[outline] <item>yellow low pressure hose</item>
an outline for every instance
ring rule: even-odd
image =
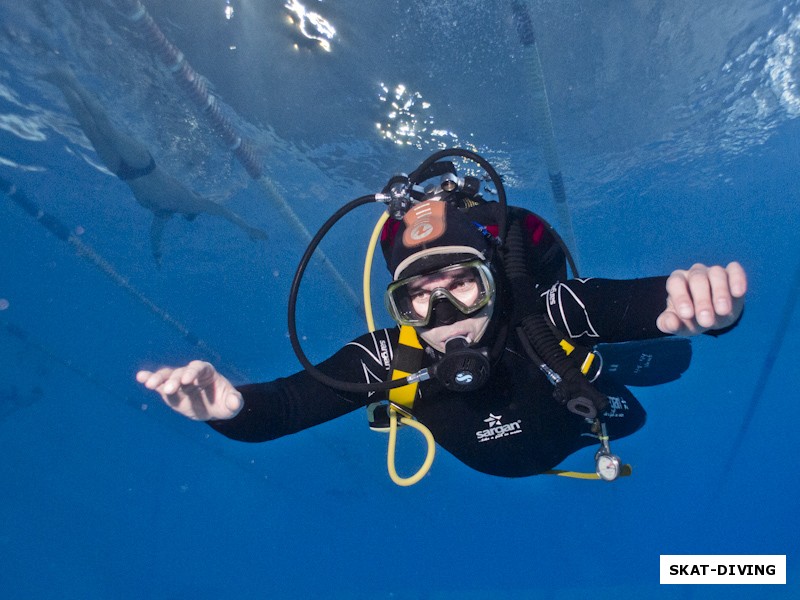
[[[570,478],[589,480],[600,480],[601,478],[595,473],[589,473],[561,470],[552,470],[542,473],[548,475],[553,475]],[[623,465],[619,476],[622,477],[630,476],[632,473],[632,467],[628,464]]]
[[[382,229],[389,217],[389,212],[385,211],[381,216],[374,229],[370,239],[365,260],[363,275],[363,298],[368,329],[369,333],[375,330],[374,319],[371,302],[371,269],[375,251]]]
[[[400,417],[400,423],[416,429],[425,437],[428,449],[425,461],[416,474],[408,478],[402,478],[397,474],[395,462],[398,422],[397,412],[394,406],[389,406],[390,424],[387,465],[390,476],[394,483],[400,486],[410,486],[415,484],[427,474],[433,462],[435,455],[435,440],[429,429],[419,422],[407,417]],[[385,211],[378,220],[371,236],[365,260],[363,276],[363,297],[368,330],[371,332],[375,331],[374,317],[371,302],[371,270],[375,252],[382,229],[389,217],[389,212]]]
[[[407,478],[403,478],[398,475],[395,464],[395,456],[398,422],[397,410],[393,407],[389,407],[390,419],[389,444],[387,459],[387,466],[391,479],[395,484],[406,487],[413,485],[420,481],[427,473],[432,465],[435,454],[435,441],[433,436],[429,429],[417,421],[406,417],[400,417],[400,423],[407,425],[420,431],[426,440],[428,448],[426,458],[419,470],[412,476]]]

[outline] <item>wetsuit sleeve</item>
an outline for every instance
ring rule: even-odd
[[[569,339],[585,344],[592,344],[604,342],[618,342],[666,337],[657,327],[656,320],[666,307],[667,296],[666,287],[667,277],[652,277],[643,279],[623,280],[595,279],[578,279],[556,284],[543,295],[547,314],[551,324]]]
[[[670,335],[660,331],[656,324],[657,318],[667,307],[666,276],[627,280],[591,279],[578,279],[556,284],[543,295],[547,313],[551,324],[568,338],[584,344],[609,343],[666,337]],[[705,331],[704,335],[717,337],[730,331],[738,325],[742,318],[743,312],[734,323],[723,329]]]
[[[333,419],[353,411],[378,398],[362,394],[337,391],[320,383],[304,370],[291,376],[264,383],[243,385],[237,388],[243,395],[244,407],[236,417],[230,420],[212,421],[208,423],[213,429],[232,439],[249,442],[263,442],[287,435]],[[361,383],[379,381],[388,378],[389,366],[397,333],[393,330],[381,330],[354,340],[318,366],[324,373],[337,379]]]

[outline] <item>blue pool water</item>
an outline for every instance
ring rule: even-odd
[[[153,22],[207,85],[221,117],[254,153],[231,153],[208,116],[158,55],[158,42],[127,16],[139,9],[135,0],[1,0],[0,5],[0,175],[36,204],[31,216],[6,194],[0,195],[0,584],[8,598],[620,598],[797,598],[800,536],[796,466],[798,365],[791,345],[800,333],[800,311],[794,309],[800,274],[800,1],[743,0],[738,2],[528,2],[552,116],[552,129],[537,135],[530,71],[512,16],[512,2],[391,0],[270,1],[240,0],[147,1]],[[635,474],[612,484],[545,477],[511,480],[479,475],[441,450],[427,478],[409,489],[395,487],[385,472],[386,438],[368,430],[363,411],[268,444],[242,445],[175,414],[133,380],[136,370],[209,358],[236,382],[270,380],[299,370],[287,336],[286,302],[292,277],[307,242],[297,223],[313,233],[347,200],[380,190],[391,174],[414,169],[430,152],[453,144],[485,155],[504,176],[511,200],[565,228],[548,186],[547,148],[558,150],[582,275],[625,278],[665,274],[698,261],[713,264],[739,260],[748,271],[750,288],[744,320],[729,336],[695,339],[693,365],[676,383],[634,390],[649,414],[645,429],[613,445]],[[40,75],[66,65],[103,105],[113,123],[145,143],[159,164],[185,184],[267,232],[269,241],[252,241],[230,222],[207,216],[167,223],[160,269],[149,254],[151,213],[135,202],[129,188],[103,168],[59,92]],[[787,586],[660,586],[660,554],[787,554]],[[309,355],[318,361],[364,330],[364,318],[329,270],[315,263],[301,289],[299,328]],[[359,291],[364,251],[379,210],[363,208],[334,230],[322,248],[349,287]],[[421,446],[410,431],[401,437],[400,468],[409,471],[421,460]],[[563,468],[591,469],[593,448],[569,457]],[[377,324],[390,324],[375,293]],[[387,283],[376,267],[374,290]]]

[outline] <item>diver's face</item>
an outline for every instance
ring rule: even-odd
[[[414,311],[420,318],[429,314],[432,295],[436,290],[447,291],[449,296],[461,303],[465,307],[469,307],[477,303],[479,296],[478,283],[474,274],[470,269],[463,269],[449,270],[445,273],[436,273],[419,278],[409,285],[408,291]]]
[[[417,334],[430,346],[440,352],[444,353],[446,344],[449,340],[460,337],[466,338],[467,342],[471,345],[479,341],[487,329],[493,309],[493,301],[474,316],[460,320],[451,324],[434,327],[416,327]]]

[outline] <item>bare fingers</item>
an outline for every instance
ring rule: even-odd
[[[736,299],[740,299],[744,297],[747,291],[748,286],[746,272],[740,263],[734,261],[728,264],[726,268],[732,296]]]
[[[136,376],[137,381],[147,388],[160,394],[164,402],[178,413],[195,420],[229,419],[236,415],[243,406],[242,396],[230,383],[227,379],[220,375],[211,364],[203,361],[192,361],[183,367],[173,368],[163,368],[153,372],[145,370],[139,371]]]
[[[716,266],[708,267],[702,264],[695,264],[688,270],[675,270],[667,280],[668,303],[667,310],[660,315],[657,322],[658,328],[666,333],[687,334],[695,334],[706,330],[723,328],[734,322],[741,313],[743,306],[743,297],[747,289],[746,273],[739,263],[733,262],[726,267]]]

